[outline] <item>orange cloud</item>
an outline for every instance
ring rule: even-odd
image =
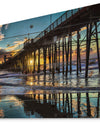
[[[25,40],[21,41],[15,41],[13,44],[15,45],[11,46],[10,46],[4,49],[7,50],[12,51],[19,46],[19,45],[24,44]]]
[[[0,42],[4,37],[4,33],[3,35],[0,31]]]
[[[87,29],[88,28],[85,27],[81,28],[81,31],[83,31]]]
[[[2,25],[0,25],[0,28],[2,28]]]

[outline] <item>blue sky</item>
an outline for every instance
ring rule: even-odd
[[[31,34],[29,37],[33,38],[50,25],[50,15],[46,15],[46,16],[39,17],[25,20],[21,21],[8,24],[4,25],[0,25],[0,60],[1,58],[0,62],[2,60],[4,59],[2,59],[5,53],[9,53],[13,52],[12,53],[16,52],[23,47],[23,41],[24,43],[26,36],[28,39],[28,35],[25,35],[23,34],[33,33],[35,34]],[[59,13],[51,14],[52,16],[52,22],[53,22],[63,14],[65,12],[61,12]],[[30,25],[33,25],[33,28],[30,28]],[[25,36],[18,36],[20,35],[24,35]],[[18,37],[13,37],[16,36]],[[35,33],[36,32],[38,33]]]
[[[38,34],[40,33],[36,33],[34,32],[39,32],[44,30],[44,29],[50,25],[50,15],[46,15],[48,16],[44,16],[36,18],[26,20],[13,23],[11,23],[7,25],[3,25],[1,29],[1,33],[5,35],[4,36],[5,40],[4,38],[1,42],[0,40],[0,47],[5,48],[6,48],[6,46],[7,44],[12,45],[13,43],[13,41],[22,40],[26,37],[29,37],[25,35],[24,37],[22,36],[21,38],[21,36],[14,38],[16,37],[12,38],[6,39],[7,37],[11,37],[25,34],[30,33],[34,33],[36,34],[32,34],[33,39],[37,34]],[[53,22],[65,12],[61,12],[61,13],[52,14],[52,22]],[[33,28],[30,28],[30,25],[33,25]],[[5,28],[6,26],[6,30]]]

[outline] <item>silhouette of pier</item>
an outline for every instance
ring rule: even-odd
[[[74,69],[73,70],[73,65],[76,66],[76,73],[78,77],[80,73],[81,73],[83,69],[82,70],[83,59],[81,56],[81,49],[84,44],[86,54],[84,60],[85,60],[84,65],[85,63],[85,73],[84,75],[86,79],[88,76],[89,66],[91,58],[91,53],[90,55],[91,48],[91,44],[95,42],[97,54],[97,59],[96,57],[93,61],[92,59],[93,63],[97,62],[98,63],[98,67],[97,67],[100,74],[100,68],[99,41],[99,28],[100,22],[99,24],[100,14],[100,4],[96,4],[98,5],[94,5],[76,9],[67,11],[60,17],[54,22],[51,24],[43,31],[36,37],[33,39],[28,39],[24,44],[24,49],[18,54],[1,65],[0,69],[5,69],[13,71],[20,71],[23,73],[38,73],[42,72],[45,78],[45,76],[47,72],[54,74],[54,73],[58,72],[58,73],[62,72],[67,77],[69,71],[70,75]],[[75,55],[76,53],[76,58],[73,62],[73,53],[74,49],[73,49],[76,45],[76,50]],[[85,34],[83,37],[82,32],[84,28],[85,32]],[[85,43],[82,45],[83,41]]]

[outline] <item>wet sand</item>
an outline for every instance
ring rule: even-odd
[[[0,117],[3,118],[55,118],[95,118],[99,117],[99,98],[100,92],[100,78],[96,69],[93,72],[89,71],[90,76],[86,79],[84,77],[84,70],[78,78],[75,73],[74,71],[73,73],[66,78],[66,76],[61,73],[57,73],[52,76],[52,74],[47,74],[45,77],[42,73],[42,75],[37,75],[27,74],[29,75],[19,73],[7,72],[5,71],[0,74]]]

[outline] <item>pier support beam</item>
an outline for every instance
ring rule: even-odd
[[[80,73],[81,71],[81,63],[80,52],[80,48],[79,41],[80,37],[79,30],[77,32],[77,77],[78,75],[79,72],[78,71],[80,66]]]
[[[81,60],[80,49],[80,44],[79,47],[79,69],[81,73]]]
[[[38,74],[40,71],[40,49],[38,49]]]
[[[59,67],[58,65],[59,69],[59,74],[60,72],[60,38],[58,42],[58,46],[59,56],[59,65],[58,63]]]
[[[68,70],[68,66],[69,54],[69,39],[68,37],[68,41],[67,45],[65,40],[65,45],[66,57],[66,76],[67,78]]]
[[[34,50],[34,71],[32,72],[35,72],[35,67],[36,55],[36,50]]]
[[[43,49],[44,61],[44,84],[45,84],[46,72],[46,56],[47,48],[45,46]]]
[[[53,43],[52,46],[52,72],[54,75],[54,52]]]
[[[64,41],[65,38],[63,36],[62,43],[62,63],[63,75],[64,73],[64,47],[65,39]]]
[[[91,37],[92,23],[88,26],[87,24],[87,35],[86,48],[86,63],[85,76],[87,79],[88,75],[88,71],[89,59],[90,49]]]
[[[70,32],[69,36],[70,42],[70,75],[72,72],[72,34]]]
[[[56,41],[55,44],[55,50],[54,59],[55,71],[57,68],[57,50]]]
[[[99,48],[98,35],[97,27],[97,23],[95,21],[94,25],[95,24],[96,38],[96,42],[97,48],[97,53],[98,63],[99,73],[100,75],[100,61]]]
[[[51,44],[48,48],[49,58],[49,70],[51,73]]]

